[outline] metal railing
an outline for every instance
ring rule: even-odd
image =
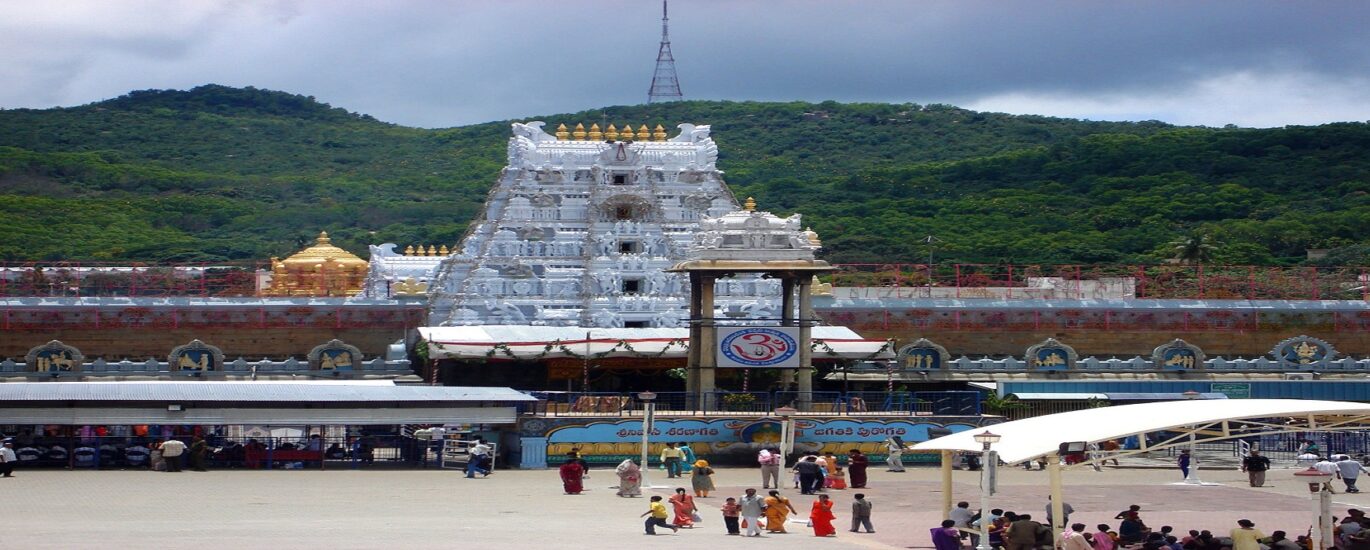
[[[1286,267],[1223,265],[1023,265],[1001,264],[836,264],[837,270],[826,279],[836,287],[846,287],[850,297],[898,299],[928,298],[1057,299],[1213,299],[1282,300],[1370,300],[1370,267],[1358,266],[1324,267],[1308,266]]]
[[[823,391],[810,392],[807,402],[799,392],[789,391],[757,392],[733,392],[719,391],[697,396],[684,392],[656,392],[655,409],[658,414],[691,415],[773,415],[779,407],[794,407],[799,413],[846,415],[959,415],[973,416],[981,414],[982,395],[978,392],[967,391],[925,392]],[[633,416],[642,414],[643,404],[632,392],[583,392],[529,391],[539,401],[521,407],[521,413],[548,416]]]
[[[362,468],[376,466],[428,467],[437,465],[437,443],[399,435],[354,436],[343,438],[320,437],[318,449],[310,449],[307,441],[297,437],[230,438],[208,434],[205,465],[210,468],[283,469],[320,468]],[[41,436],[37,437],[16,437],[14,446],[20,468],[122,469],[150,469],[152,465],[152,445],[161,438],[146,436]],[[184,470],[193,465],[190,449],[193,437],[177,436],[188,448],[180,458]]]

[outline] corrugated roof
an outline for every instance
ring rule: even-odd
[[[144,382],[34,382],[0,383],[0,403],[11,401],[81,401],[206,402],[279,402],[302,403],[403,402],[414,403],[455,402],[513,402],[536,401],[533,397],[506,387],[404,386],[380,383],[240,381],[149,381]]]

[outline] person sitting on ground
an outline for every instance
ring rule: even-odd
[[[1136,512],[1129,511],[1120,524],[1118,531],[1121,543],[1125,545],[1141,542],[1150,531],[1141,520]]]
[[[1113,550],[1115,547],[1114,540],[1110,533],[1110,527],[1106,524],[1100,524],[1096,526],[1097,531],[1091,538],[1091,542],[1094,550]]]
[[[1262,542],[1271,550],[1303,550],[1295,541],[1288,539],[1285,531],[1279,530],[1271,532],[1271,536]]]

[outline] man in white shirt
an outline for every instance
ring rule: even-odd
[[[1084,532],[1087,526],[1081,523],[1077,523],[1072,525],[1062,533],[1062,550],[1092,550],[1092,545],[1085,538]]]
[[[979,538],[978,533],[972,531],[972,527],[971,522],[975,515],[969,508],[969,502],[961,501],[949,513],[949,519],[955,522],[954,527],[962,533],[962,539],[969,535],[970,541],[970,545],[974,547],[978,546]]]
[[[1359,461],[1351,459],[1349,455],[1341,455],[1340,460],[1335,463],[1339,470],[1339,473],[1346,486],[1346,493],[1356,493],[1360,492],[1356,486],[1356,482],[1361,472],[1369,473]]]
[[[1337,478],[1340,478],[1340,469],[1335,462],[1331,461],[1330,458],[1324,458],[1313,465],[1313,468],[1324,474],[1330,474]],[[1335,492],[1330,481],[1325,484],[1325,488],[1331,493],[1335,493]]]
[[[760,525],[760,519],[766,507],[763,498],[756,494],[756,490],[752,488],[745,489],[745,495],[739,499],[740,514],[747,525],[746,536],[751,537],[757,537],[761,536]]]
[[[763,448],[758,454],[758,461],[760,465],[763,481],[763,489],[776,488],[778,489],[779,485],[780,462],[782,457],[778,449],[767,449]]]
[[[479,438],[474,439],[475,443],[469,448],[469,457],[466,472],[466,478],[475,478],[474,474],[478,472],[487,477],[490,475],[490,470],[485,463],[490,452],[490,447],[484,443],[483,439]]]
[[[13,469],[18,460],[13,448],[13,443],[9,440],[5,440],[0,448],[0,474],[3,474],[3,477],[13,477]]]
[[[175,439],[167,439],[161,446],[162,456],[166,463],[168,472],[181,472],[181,457],[184,453],[186,449],[185,443]]]
[[[896,441],[892,438],[885,440],[887,448],[887,459],[888,471],[893,472],[901,472],[905,471],[902,460],[903,447]]]

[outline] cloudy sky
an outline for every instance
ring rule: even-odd
[[[671,5],[671,36],[683,90],[689,99],[851,101],[949,103],[980,110],[1114,120],[1156,119],[1179,124],[1273,126],[1370,119],[1370,3],[1281,1],[1011,2],[880,0],[842,1],[735,0],[674,0]],[[660,3],[652,0],[187,0],[0,0],[0,108],[70,106],[111,98],[135,89],[186,88],[208,83],[275,89],[312,96],[333,105],[410,126],[440,127],[645,102],[660,38]]]

